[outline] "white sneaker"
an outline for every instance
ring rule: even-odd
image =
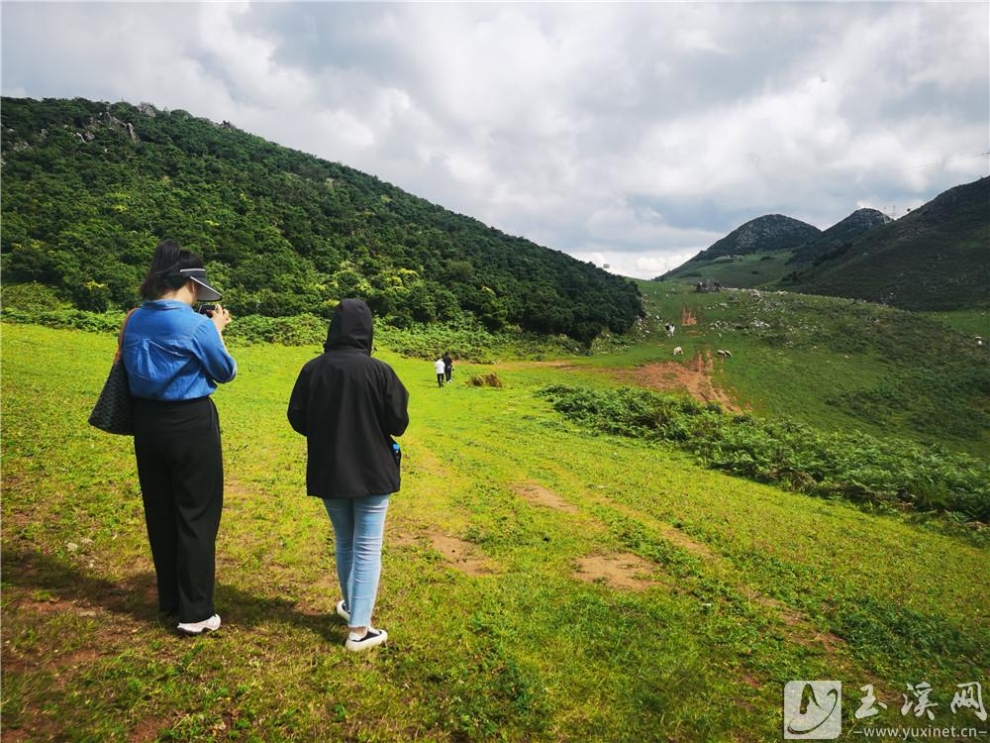
[[[337,603],[336,607],[336,611],[337,615],[343,619],[348,622],[350,621],[350,613],[346,606],[345,600],[342,600]]]
[[[368,627],[365,636],[356,640],[349,636],[345,644],[345,648],[350,651],[357,652],[383,644],[387,640],[388,636],[386,631],[382,629],[376,629],[372,627]]]
[[[206,632],[210,632],[218,630],[221,625],[221,618],[215,614],[207,619],[199,622],[189,623],[179,623],[177,628],[180,633],[191,635],[197,635]]]

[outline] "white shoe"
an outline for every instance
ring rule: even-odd
[[[337,603],[336,607],[336,611],[337,615],[343,619],[348,622],[350,621],[350,614],[343,599]]]
[[[353,639],[349,636],[348,640],[345,643],[345,648],[350,651],[355,652],[362,651],[382,644],[387,640],[388,636],[385,630],[368,627],[364,637],[357,639]]]
[[[199,622],[189,623],[179,623],[177,628],[180,633],[191,635],[197,635],[206,632],[210,632],[218,630],[221,625],[221,618],[215,614],[207,619]]]

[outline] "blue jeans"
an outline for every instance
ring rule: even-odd
[[[353,627],[370,627],[372,613],[376,599],[381,569],[381,553],[386,513],[388,508],[390,495],[381,495],[356,498],[323,499],[335,533],[335,553],[337,572],[345,603],[351,617],[349,625]]]

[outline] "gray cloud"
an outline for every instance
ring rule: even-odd
[[[455,211],[629,275],[649,277],[678,264],[750,218],[777,212],[826,228],[862,205],[904,212],[950,187],[988,174],[990,107],[990,13],[985,3],[503,4],[264,3],[260,4],[63,3],[6,3],[2,3],[3,94],[145,101],[234,124],[282,144],[356,167]]]

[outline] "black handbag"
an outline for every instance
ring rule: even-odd
[[[126,324],[134,310],[128,313],[118,336],[118,348],[109,374],[96,403],[87,421],[95,427],[111,434],[134,435],[133,416],[133,399],[130,392],[126,369],[121,358],[122,341]]]

